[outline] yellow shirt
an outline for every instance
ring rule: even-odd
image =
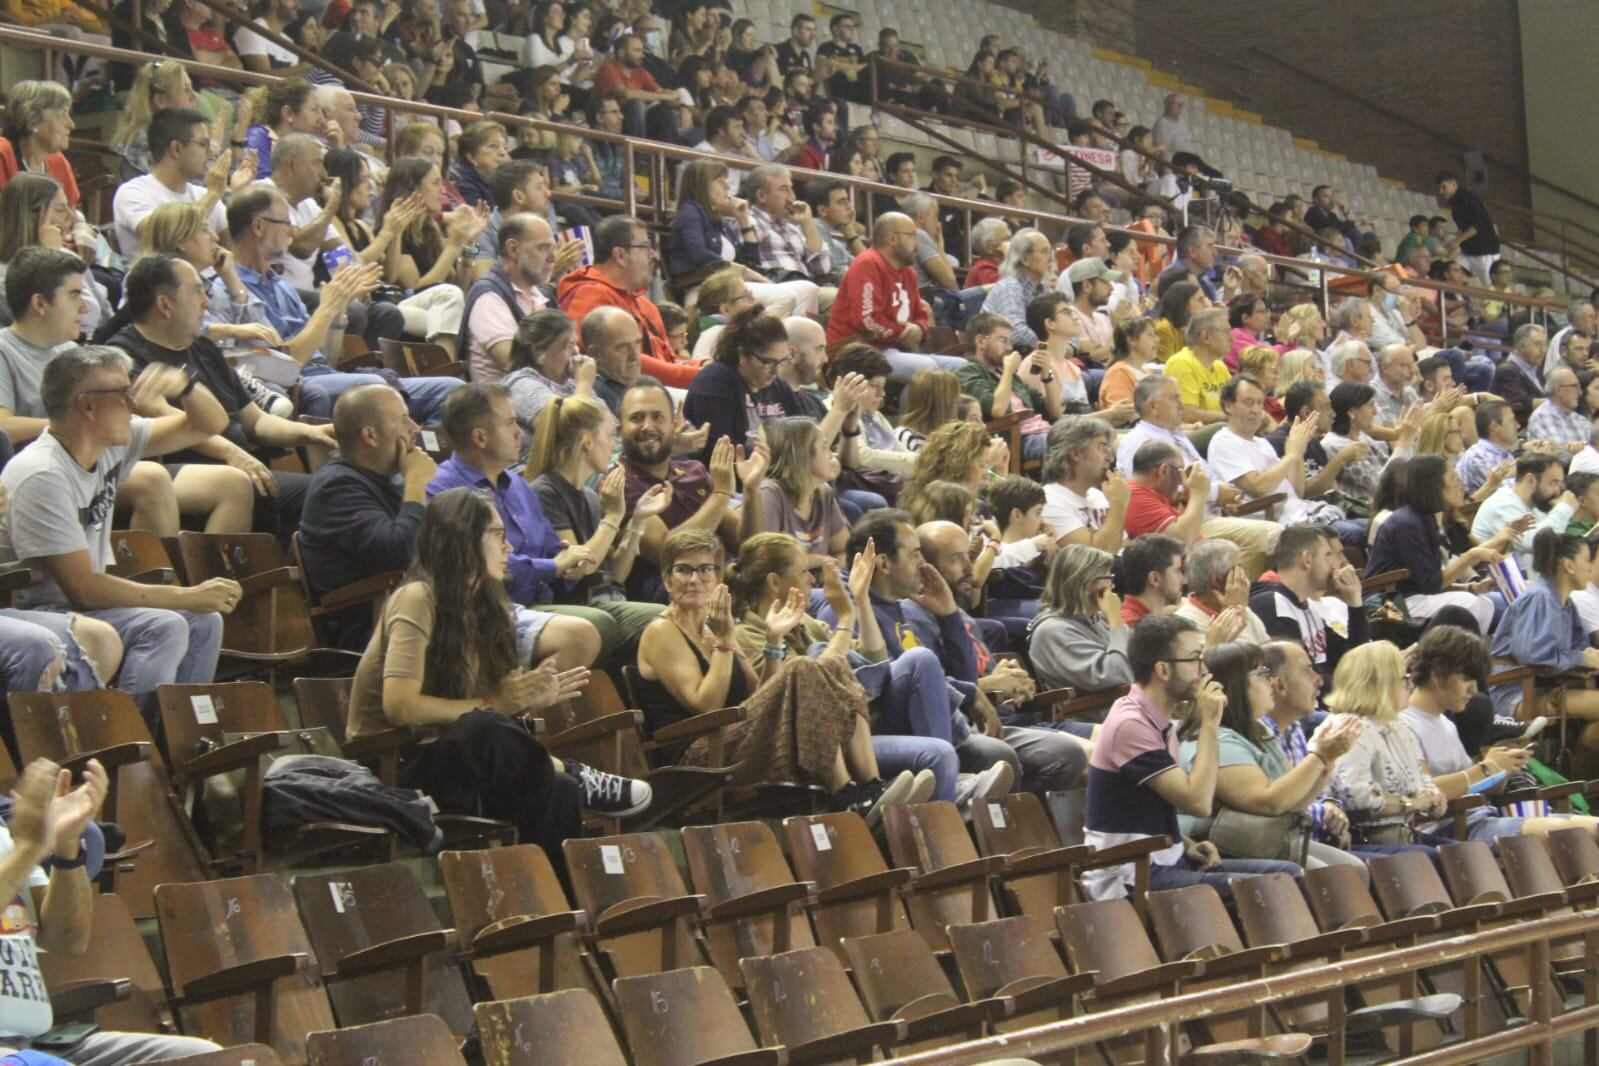
[[[1157,350],[1157,360],[1163,362],[1184,347],[1183,332],[1174,326],[1167,320],[1163,318],[1158,318],[1155,324],[1158,345]]]
[[[1222,359],[1215,360],[1207,370],[1189,348],[1185,347],[1168,359],[1164,365],[1164,374],[1173,378],[1178,382],[1182,401],[1184,405],[1210,411],[1221,411],[1221,406],[1219,394],[1222,386],[1231,379],[1232,373]]]

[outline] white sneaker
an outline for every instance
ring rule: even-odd
[[[964,807],[975,799],[999,799],[1009,794],[1014,784],[1014,771],[1008,762],[1001,760],[979,774],[959,774],[955,800],[957,806]]]
[[[908,804],[917,804],[927,802],[933,795],[936,790],[936,777],[930,769],[918,770],[913,779],[911,792],[904,802]]]
[[[1516,740],[1522,743],[1527,743],[1538,737],[1547,725],[1547,718],[1543,716],[1538,716],[1527,723],[1526,727]]]

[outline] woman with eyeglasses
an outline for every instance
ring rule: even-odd
[[[594,386],[598,368],[593,359],[578,350],[574,325],[564,313],[554,308],[546,308],[523,317],[511,342],[512,369],[500,382],[511,390],[510,401],[519,423],[525,428],[531,428],[546,405],[556,397],[579,397],[595,401]],[[531,444],[532,437],[530,432],[525,439],[525,447]]]
[[[1218,766],[1213,815],[1202,818],[1179,816],[1185,835],[1206,838],[1223,808],[1259,818],[1274,818],[1294,812],[1304,814],[1308,825],[1326,825],[1324,808],[1312,812],[1331,775],[1333,765],[1349,750],[1361,730],[1359,719],[1346,718],[1316,733],[1296,762],[1289,750],[1291,737],[1303,715],[1314,708],[1320,679],[1304,650],[1279,641],[1264,647],[1242,643],[1226,643],[1208,650],[1204,665],[1227,697],[1218,734]],[[1330,843],[1310,839],[1303,864],[1309,870],[1337,864],[1355,866],[1370,881],[1362,859]],[[1185,722],[1179,758],[1185,769],[1191,769],[1198,749],[1192,728]],[[1227,854],[1228,858],[1266,858],[1275,856]],[[1344,824],[1336,814],[1334,825]]]
[[[709,426],[706,446],[696,458],[706,463],[717,441],[724,436],[749,454],[761,425],[774,418],[804,415],[805,411],[790,385],[778,372],[793,356],[784,323],[756,304],[736,310],[717,337],[713,362],[705,365],[693,379],[683,405],[683,415],[691,424]]]
[[[94,260],[96,235],[93,228],[81,222],[70,206],[62,186],[48,174],[22,173],[0,189],[0,283],[5,279],[10,261],[23,248],[35,246],[70,252],[89,262]],[[85,314],[81,321],[84,333],[89,334],[112,317],[113,311],[104,287],[90,271],[84,274]]]
[[[790,654],[784,640],[806,617],[807,598],[796,584],[767,606],[763,659],[770,658],[764,682],[743,654],[736,639],[732,593],[723,581],[723,548],[714,532],[678,529],[666,538],[659,559],[669,602],[664,614],[646,628],[639,647],[640,703],[650,732],[734,705],[745,709],[745,718],[724,733],[724,763],[735,766],[734,785],[783,782],[820,783],[829,790],[837,810],[851,810],[874,822],[887,803],[924,801],[934,793],[934,773],[902,771],[890,781],[882,780],[872,746],[866,698],[846,659],[854,634],[856,600],[841,588],[836,569],[832,571],[833,599],[848,612],[828,634],[826,649],[818,659]],[[707,740],[692,742],[678,761],[703,766],[710,755]],[[869,586],[869,567],[859,583]]]

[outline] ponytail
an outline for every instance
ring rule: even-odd
[[[599,402],[582,397],[557,397],[545,404],[533,421],[532,438],[528,453],[524,476],[530,484],[540,475],[554,470],[571,450],[583,432],[598,429],[610,415],[608,409]]]
[[[1557,572],[1561,561],[1577,558],[1580,553],[1591,553],[1591,546],[1585,538],[1553,529],[1542,529],[1535,535],[1532,546],[1533,570],[1541,577],[1552,580]]]

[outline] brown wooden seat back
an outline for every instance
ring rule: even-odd
[[[1232,894],[1246,942],[1251,946],[1288,944],[1313,938],[1321,932],[1302,892],[1291,876],[1285,873],[1272,873],[1236,879],[1232,883]]]
[[[1569,886],[1592,880],[1599,880],[1599,845],[1589,831],[1582,827],[1556,829],[1548,835],[1547,840],[1552,859],[1562,882]]]
[[[972,826],[979,850],[985,856],[1022,854],[1062,847],[1061,840],[1039,797],[1029,792],[1012,793],[998,801],[976,801],[969,806]]]
[[[1074,971],[1097,971],[1101,983],[1158,967],[1161,962],[1147,933],[1131,903],[1126,898],[1085,902],[1057,908],[1057,925]]]
[[[220,576],[245,584],[245,594],[232,612],[224,616],[223,652],[249,658],[289,659],[300,656],[318,645],[305,595],[276,538],[268,533],[214,534],[185,531],[178,536],[185,570],[194,585]],[[250,579],[278,572],[283,578],[253,592]]]
[[[346,737],[349,699],[353,686],[353,678],[294,678],[292,684],[302,726],[306,728],[325,728],[341,745]]]
[[[1167,961],[1195,958],[1211,958],[1244,950],[1243,942],[1216,889],[1209,884],[1197,884],[1176,889],[1149,893],[1148,902],[1150,921],[1161,953]]]
[[[324,982],[341,1026],[363,1025],[405,1014],[426,1014],[442,1019],[452,1033],[464,1036],[471,1029],[471,1003],[453,947],[453,932],[409,974],[405,965],[341,979],[344,958],[380,945],[442,931],[441,923],[409,866],[396,862],[330,873],[304,874],[294,878],[293,891],[301,919],[321,965]],[[407,983],[420,976],[420,995]]]
[[[951,801],[889,806],[884,811],[883,825],[895,866],[908,867],[925,874],[978,861],[979,855],[959,811]],[[949,950],[945,927],[954,922],[982,922],[997,913],[989,880],[981,875],[970,880],[927,892],[911,892],[906,895],[913,925],[935,950]]]
[[[107,1030],[146,1033],[170,1033],[176,1031],[162,978],[148,952],[127,903],[118,894],[102,893],[94,895],[92,916],[93,948],[77,956],[65,951],[40,951],[38,958],[47,989],[59,990],[77,982],[127,979],[131,985],[130,998],[98,1008],[91,1017],[79,1019],[56,1018],[56,1025],[66,1024],[70,1020],[92,1021]]]
[[[450,1027],[436,1016],[425,1014],[382,1021],[311,1034],[308,1041],[311,1066],[375,1066],[379,1064],[408,1062],[425,1063],[429,1066],[466,1066]]]
[[[578,908],[586,912],[597,941],[611,962],[617,976],[635,976],[709,962],[698,942],[692,918],[679,916],[653,928],[614,937],[606,936],[602,924],[609,915],[635,907],[640,901],[681,899],[690,895],[678,869],[662,838],[653,832],[594,838],[570,838],[562,844]]]
[[[1481,841],[1464,841],[1441,846],[1438,852],[1445,885],[1454,904],[1460,906],[1478,903],[1504,903],[1512,898],[1511,889],[1489,846]]]
[[[757,1044],[726,982],[713,967],[693,967],[657,974],[617,979],[614,987],[621,1019],[635,1066],[688,1066],[758,1050]]]
[[[923,938],[913,930],[896,930],[891,932],[847,939],[843,942],[859,992],[873,1021],[884,1021],[896,1018],[912,1019],[957,1006],[961,1002],[938,960]]]
[[[796,878],[814,883],[821,892],[877,875],[886,874],[888,867],[863,819],[851,812],[829,814],[792,816],[783,821],[784,834]],[[818,943],[835,950],[843,961],[842,949],[837,946],[843,938],[909,927],[910,921],[903,904],[893,889],[885,886],[884,890],[832,903],[819,902],[811,908]]]
[[[1454,904],[1433,863],[1426,853],[1417,850],[1374,857],[1368,864],[1374,892],[1385,916],[1390,920],[1449,911]]]
[[[796,883],[773,830],[763,822],[753,821],[684,828],[681,835],[695,890],[705,896],[708,909],[759,892]],[[803,907],[791,904],[786,924],[768,913],[751,915],[730,921],[706,923],[706,939],[713,962],[731,988],[742,988],[742,974],[738,969],[738,959],[816,945]],[[785,924],[787,928],[786,939],[778,936]]]
[[[1086,803],[1086,788],[1051,792],[1046,796],[1050,817],[1062,844],[1066,846],[1076,846],[1084,844],[1084,815]]]
[[[479,1003],[474,1008],[486,1066],[629,1066],[627,1060],[595,996],[576,988],[538,995]]]
[[[108,566],[108,572],[121,578],[147,584],[179,584],[176,567],[160,537],[149,530],[131,529],[111,531],[111,547],[115,562]]]
[[[1050,927],[1029,914],[980,923],[951,925],[947,930],[957,968],[969,1003],[997,996],[1015,996],[1066,980],[1070,976],[1050,933]],[[994,1024],[996,1031],[1012,1031],[1071,1016],[1075,1003],[1075,994],[1045,996],[1044,1004],[1020,1006],[1012,1017]]]
[[[203,751],[225,743],[225,733],[282,731],[289,728],[271,687],[263,682],[244,681],[203,685],[162,685],[157,694],[169,753],[177,766]]]
[[[251,1043],[213,1052],[171,1060],[164,1060],[159,1066],[281,1066],[283,1061],[274,1049],[266,1045]]]
[[[1360,873],[1352,867],[1340,864],[1305,871],[1306,897],[1317,922],[1323,933],[1341,929],[1375,926],[1383,921],[1383,915]]]
[[[223,1044],[255,1040],[270,1043],[287,1063],[306,1062],[306,1035],[335,1028],[335,1020],[324,988],[316,958],[286,884],[269,874],[189,884],[162,884],[156,891],[157,914],[170,977],[184,1031],[202,1033]],[[240,966],[293,955],[305,957],[299,970],[272,981],[274,1012],[269,1040],[257,1033],[257,997],[247,992],[185,1006],[182,998]]]
[[[867,1026],[870,1020],[837,956],[825,947],[799,949],[785,953],[741,960],[751,1009],[763,1045],[798,1046]]]

